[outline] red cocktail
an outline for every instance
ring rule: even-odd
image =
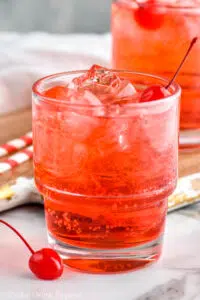
[[[94,65],[88,72],[84,71],[71,72],[49,76],[36,82],[33,88],[33,118],[35,179],[38,188],[44,198],[45,204],[45,211],[50,244],[62,254],[67,265],[90,272],[116,272],[134,269],[157,260],[160,255],[167,208],[167,198],[174,190],[177,178],[178,128],[178,113],[180,93],[180,89],[176,84],[172,84],[167,93],[165,98],[150,102],[140,102],[142,92],[146,87],[156,84],[166,85],[165,79],[144,74],[122,71],[110,71]]]
[[[116,68],[152,73],[157,75],[171,78],[175,70],[179,64],[192,38],[200,35],[200,1],[168,0],[146,0],[142,1],[138,0],[118,0],[113,3],[112,10],[113,57],[113,67]],[[183,93],[181,105],[181,122],[180,120],[181,129],[180,142],[182,147],[190,147],[200,145],[200,83],[200,42],[198,42],[193,49],[192,55],[188,58],[177,79],[183,89]]]

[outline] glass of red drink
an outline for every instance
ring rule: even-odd
[[[157,260],[160,256],[167,209],[167,198],[175,189],[177,178],[179,110],[180,87],[174,82],[169,89],[167,97],[156,101],[140,103],[138,99],[145,88],[155,84],[165,85],[167,81],[159,77],[146,74],[125,71],[107,70],[94,66],[88,71],[78,71],[52,75],[37,81],[33,87],[33,122],[35,182],[44,199],[49,244],[60,253],[67,265],[87,272],[102,273],[122,272],[142,267]]]
[[[200,35],[200,1],[191,0],[187,1],[181,0],[118,0],[113,2],[112,9],[112,24],[113,46],[113,67],[116,68],[145,72],[171,78],[182,58],[192,38]],[[180,125],[181,129],[180,138],[180,146],[183,148],[188,148],[200,146],[200,55],[200,42],[197,42],[191,55],[182,68],[177,79],[183,90],[181,102],[181,116]]]

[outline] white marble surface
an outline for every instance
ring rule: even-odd
[[[18,239],[15,235],[2,225],[0,229],[0,299],[5,300],[98,300],[175,300],[179,299],[188,300],[200,300],[200,210],[200,206],[197,205],[190,208],[168,215],[163,257],[157,264],[142,270],[120,275],[90,275],[76,272],[66,268],[61,280],[48,282],[35,279],[29,271],[27,265],[29,254],[25,247]],[[39,206],[27,206],[0,214],[0,218],[10,222],[16,226],[29,240],[36,249],[45,246],[47,242],[46,238],[43,208]]]

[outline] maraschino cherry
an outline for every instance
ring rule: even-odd
[[[0,223],[4,224],[5,225],[17,234],[18,236],[24,243],[32,254],[29,260],[29,267],[33,274],[40,279],[47,280],[53,280],[58,278],[62,275],[64,267],[63,268],[63,263],[60,257],[57,253],[57,252],[52,249],[48,248],[44,248],[38,251],[34,251],[33,249],[20,233],[11,225],[8,223],[0,219]]]
[[[138,24],[143,28],[149,30],[155,30],[160,28],[163,23],[165,14],[165,10],[164,6],[162,6],[158,5],[157,0],[148,0],[147,2],[143,3],[138,3],[138,7],[135,11],[134,9],[134,17]]]
[[[193,38],[187,51],[178,68],[173,77],[165,87],[160,85],[153,85],[149,87],[144,90],[141,96],[140,102],[148,102],[165,98],[170,95],[169,91],[168,90],[171,85],[174,81],[178,74],[180,70],[188,56],[193,46],[196,42],[198,38],[196,37],[194,38]]]

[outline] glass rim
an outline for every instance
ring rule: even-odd
[[[165,7],[166,9],[175,10],[179,9],[180,10],[184,10],[188,9],[197,11],[195,10],[198,8],[200,8],[200,2],[199,4],[197,3],[194,5],[188,5],[190,4],[184,5],[179,4],[173,5],[174,4],[170,1],[165,0],[163,3],[161,0],[158,0],[156,4],[159,7]],[[139,3],[143,5],[146,5],[146,2],[139,2],[136,0],[113,0],[113,2],[118,2],[130,5],[131,7],[133,4],[137,4]]]
[[[39,79],[33,84],[32,89],[33,95],[34,95],[41,98],[40,101],[45,101],[45,102],[61,104],[65,105],[69,107],[95,108],[102,107],[115,107],[120,104],[118,104],[114,103],[105,105],[105,104],[98,105],[80,104],[75,104],[67,103],[65,98],[62,100],[44,96],[39,90],[39,87],[46,81],[57,78],[70,75],[81,74],[85,73],[89,70],[78,70],[74,71],[69,71],[51,74],[46,76]],[[175,97],[179,97],[181,94],[181,88],[179,84],[175,82],[170,85],[174,88],[174,92],[168,96],[164,98],[148,102],[140,102],[127,104],[123,104],[123,107],[129,107],[133,108],[135,107],[140,108],[149,107],[170,101],[171,99]],[[156,79],[161,80],[167,84],[168,82],[169,84],[169,79],[156,75],[143,72],[141,72],[119,69],[109,69],[109,71],[117,73],[125,73],[142,76],[149,77]]]

